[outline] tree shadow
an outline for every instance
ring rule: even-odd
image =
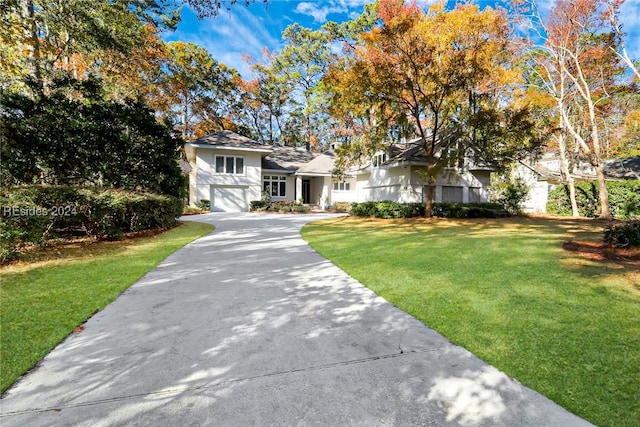
[[[88,321],[83,331],[70,336],[44,359],[39,366],[10,389],[2,401],[2,425],[47,425],[216,424],[220,425],[309,424],[350,425],[393,424],[513,425],[513,420],[533,420],[545,425],[565,425],[576,418],[536,393],[517,384],[356,282],[305,244],[299,236],[300,227],[311,218],[287,218],[277,215],[213,215],[206,219],[216,223],[216,230],[173,254],[109,306]]]

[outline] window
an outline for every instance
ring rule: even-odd
[[[244,174],[244,161],[243,157],[227,156],[216,156],[215,161],[215,167],[216,173],[225,174]]]
[[[463,191],[462,187],[450,186],[442,186],[442,202],[451,202],[462,203],[463,199],[462,194],[463,196]]]
[[[268,193],[272,197],[286,197],[286,176],[263,176],[263,190]]]
[[[471,203],[475,203],[482,202],[482,189],[479,187],[470,187],[469,190],[469,202]]]
[[[333,190],[344,191],[350,191],[350,183],[340,182],[334,182]]]
[[[385,153],[379,153],[381,154],[377,154],[374,156],[372,161],[373,167],[379,167],[384,163],[387,161],[387,154]]]

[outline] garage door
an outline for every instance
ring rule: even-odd
[[[248,211],[247,192],[247,188],[219,187],[211,187],[211,210],[221,212],[241,212]]]

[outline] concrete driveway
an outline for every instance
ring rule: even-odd
[[[300,237],[299,230],[306,222],[329,215],[209,214],[185,219],[214,223],[217,230],[173,254],[101,312],[87,322],[83,331],[70,336],[44,359],[40,366],[21,380],[1,401],[1,426],[75,426],[298,425],[559,426],[590,425],[539,394],[515,382],[363,287],[313,250]]]

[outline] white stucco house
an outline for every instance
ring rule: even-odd
[[[189,203],[193,204],[202,199],[211,200],[211,211],[247,211],[251,200],[260,200],[263,191],[268,192],[273,201],[289,201],[300,200],[304,203],[324,207],[337,202],[357,202],[387,200],[403,202],[423,202],[426,195],[424,181],[418,170],[427,164],[419,146],[411,142],[394,145],[388,150],[375,156],[369,164],[350,170],[343,179],[337,180],[332,175],[337,157],[333,151],[313,154],[299,148],[261,145],[257,142],[229,131],[222,131],[199,138],[185,145],[185,150],[191,169],[189,173]],[[470,161],[465,161],[462,167],[456,166],[448,169],[438,176],[435,185],[434,202],[488,202],[491,168],[475,165]]]
[[[514,176],[522,179],[529,189],[528,195],[523,207],[524,211],[530,213],[546,213],[546,208],[550,192],[558,185],[562,185],[565,181],[562,176],[561,171],[560,157],[558,153],[547,153],[537,160],[529,162],[522,162],[514,171]],[[621,159],[612,159],[603,161],[603,171],[607,180],[640,180],[640,157]],[[593,181],[597,180],[595,168],[585,160],[572,165],[571,173],[574,181]]]

